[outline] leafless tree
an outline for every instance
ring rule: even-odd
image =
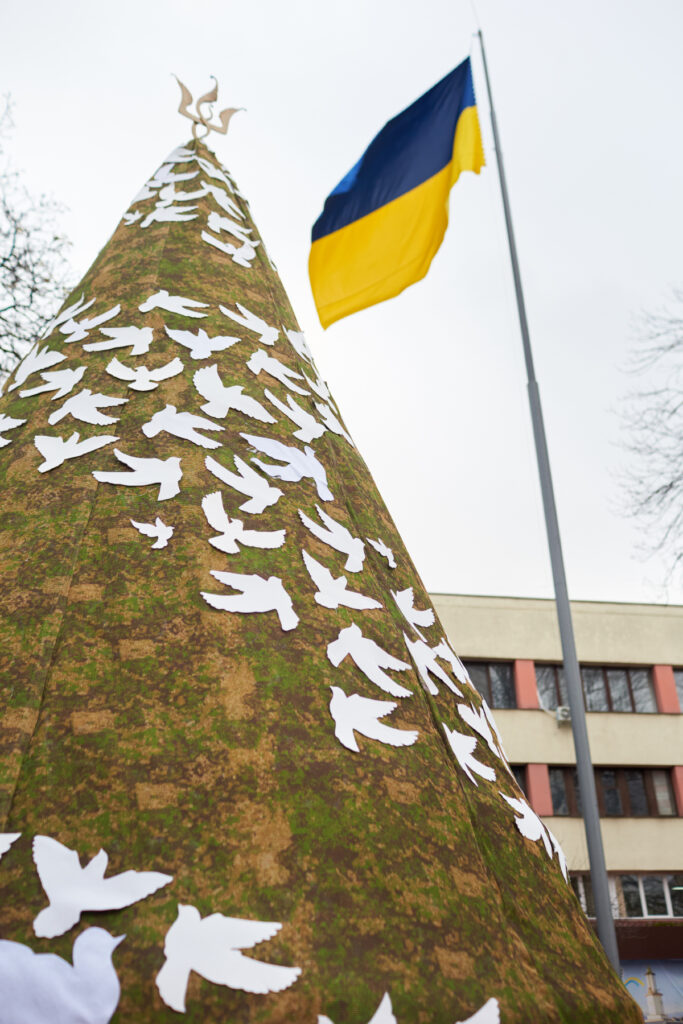
[[[10,99],[6,96],[0,108],[0,381],[35,342],[57,310],[68,290],[69,269],[66,254],[69,244],[56,225],[63,208],[48,196],[34,197],[22,183],[20,173],[12,167],[7,151],[13,125]]]
[[[628,370],[643,377],[644,386],[633,392],[625,402],[624,417],[627,433],[626,447],[634,458],[625,480],[628,511],[640,521],[643,529],[642,549],[648,553],[661,552],[670,559],[669,581],[683,576],[683,289],[675,289],[669,302],[660,312],[642,314],[637,329],[638,343],[632,354]]]

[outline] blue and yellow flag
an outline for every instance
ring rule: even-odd
[[[425,276],[443,238],[448,222],[448,195],[462,170],[478,171],[485,165],[469,57],[442,80],[383,127],[355,166],[350,170],[326,200],[323,211],[313,227],[309,270],[311,286],[323,328],[343,317],[394,296]]]

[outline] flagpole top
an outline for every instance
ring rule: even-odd
[[[178,112],[193,122],[192,131],[194,139],[204,139],[213,131],[222,134],[227,134],[229,123],[234,113],[245,108],[226,108],[217,115],[217,121],[212,122],[213,114],[213,104],[218,100],[218,85],[215,76],[210,76],[214,83],[213,88],[197,99],[193,112],[190,108],[194,102],[193,97],[189,90],[174,73],[181,91],[181,98]],[[208,113],[204,112],[202,108],[208,106]],[[203,134],[197,134],[204,128]]]

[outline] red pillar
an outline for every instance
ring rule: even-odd
[[[539,709],[539,704],[534,664],[533,660],[525,660],[517,659],[514,663],[514,681],[517,705],[517,709]]]
[[[533,810],[540,816],[553,816],[553,811],[548,766],[544,764],[527,764],[527,790],[529,801]]]
[[[652,670],[652,676],[658,712],[663,713],[680,713],[681,709],[676,688],[672,665],[655,665]]]
[[[678,815],[683,817],[683,766],[674,766],[671,771],[672,782]]]

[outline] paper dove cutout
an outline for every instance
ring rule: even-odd
[[[303,376],[282,363],[276,358],[270,355],[263,349],[258,349],[252,355],[246,365],[253,374],[257,376],[263,371],[284,385],[290,390],[302,396],[311,394],[293,382],[294,379],[303,380]]]
[[[215,363],[213,366],[201,368],[195,372],[193,379],[196,391],[208,401],[200,408],[208,415],[224,418],[230,410],[234,409],[252,418],[265,423],[275,423],[276,419],[255,399],[245,394],[243,386],[238,385],[226,386],[222,383],[218,371],[218,367]]]
[[[173,165],[176,163],[181,163],[190,162],[195,159],[195,153],[188,148],[181,145],[179,145],[172,150],[164,162],[164,165]]]
[[[7,853],[14,842],[22,835],[21,831],[16,833],[0,833],[0,858],[6,853]]]
[[[510,771],[503,748],[500,736],[487,703],[484,699],[479,711],[467,704],[458,704],[458,711],[464,722],[484,739],[492,753],[501,760],[506,768]]]
[[[82,378],[86,371],[86,367],[82,366],[75,369],[64,369],[56,371],[47,371],[40,374],[46,383],[36,387],[18,392],[20,397],[31,397],[45,392],[54,391],[52,401],[65,397]]]
[[[89,1024],[108,1024],[114,1014],[120,998],[120,985],[112,960],[113,951],[126,936],[115,937],[102,928],[92,926],[77,936],[73,945],[73,966],[54,953],[35,953],[28,946],[7,940],[0,940],[0,1024],[74,1024],[78,1021]]]
[[[127,226],[131,226],[142,217],[142,211],[138,210],[124,213],[122,219]],[[151,196],[154,193],[150,193]]]
[[[244,219],[244,215],[230,198],[224,189],[207,182],[202,181],[202,184],[206,190],[224,211],[231,215],[240,219]]]
[[[272,346],[280,335],[278,329],[270,326],[263,320],[251,312],[239,303],[235,302],[239,313],[235,313],[226,307],[219,305],[220,310],[225,316],[247,329],[257,334],[261,343],[265,345]]]
[[[376,600],[354,591],[347,590],[347,580],[345,575],[335,579],[330,571],[310,555],[306,550],[302,550],[302,556],[309,575],[317,588],[314,598],[319,605],[333,609],[340,607],[346,607],[358,610],[381,608],[382,604]]]
[[[8,388],[8,392],[13,390],[22,385],[31,374],[44,370],[59,363],[66,358],[64,354],[48,349],[47,345],[41,349],[36,345],[17,366],[13,383]]]
[[[479,1010],[469,1017],[462,1021],[455,1022],[455,1024],[500,1024],[500,1013],[498,1000],[494,998],[490,998]]]
[[[0,414],[0,447],[8,446],[12,440],[3,437],[4,431],[12,430],[26,423],[26,419],[16,419],[4,414]]]
[[[553,833],[547,826],[546,830],[553,846],[554,850],[558,857],[559,864],[565,881],[569,882],[568,867],[566,856],[559,842]]]
[[[173,183],[190,180],[199,174],[199,170],[181,173],[175,173],[172,169],[176,160],[172,163],[167,163],[162,165],[155,173],[153,177],[147,184],[149,187],[156,188]]]
[[[395,682],[383,669],[390,669],[398,671],[410,670],[410,665],[390,655],[372,640],[364,636],[358,626],[354,624],[341,630],[336,640],[331,642],[327,648],[327,656],[333,666],[338,667],[342,660],[348,655],[369,680],[391,695],[397,697],[411,697],[412,692]]]
[[[287,631],[295,629],[300,619],[293,609],[293,604],[279,577],[272,576],[267,579],[256,574],[250,575],[222,572],[211,570],[211,574],[220,582],[242,593],[234,595],[220,595],[201,591],[201,595],[209,605],[219,610],[244,613],[276,611],[282,630]]]
[[[275,504],[283,494],[281,490],[271,485],[251,467],[238,457],[234,455],[234,463],[239,474],[233,473],[222,466],[208,455],[205,460],[205,466],[215,476],[224,483],[245,495],[250,496],[248,500],[238,507],[241,511],[258,514],[263,512],[268,507]]]
[[[442,638],[438,645],[432,648],[436,655],[450,664],[453,672],[460,683],[473,687],[467,670],[459,657],[455,653],[445,637]]]
[[[150,211],[140,225],[143,229],[148,227],[155,222],[183,222],[197,219],[199,214],[192,212],[198,208],[195,206],[182,206],[168,205],[164,203],[157,203],[154,208]]]
[[[291,395],[287,395],[287,404],[282,403],[266,388],[264,394],[270,402],[299,427],[292,435],[302,442],[307,443],[321,436],[327,429],[321,424],[314,417],[295,402]]]
[[[333,501],[333,496],[327,485],[327,479],[325,469],[315,456],[314,450],[307,445],[303,451],[295,447],[286,445],[276,440],[241,433],[240,436],[256,449],[271,458],[284,462],[285,466],[276,466],[264,463],[256,458],[252,459],[268,476],[288,481],[295,482],[309,476],[315,484],[319,498],[324,501]]]
[[[155,872],[141,872],[130,870],[104,879],[108,863],[108,855],[102,848],[82,869],[77,853],[50,837],[36,834],[33,841],[33,857],[41,883],[48,897],[49,905],[38,914],[33,923],[35,935],[44,938],[53,938],[63,934],[79,922],[82,912],[117,910],[142,900],[173,880],[172,876]]]
[[[85,311],[94,305],[96,298],[86,301],[83,292],[80,298],[74,303],[60,312],[53,320],[48,323],[43,332],[43,337],[47,338],[58,326],[67,321],[78,316]]]
[[[153,438],[163,431],[181,439],[187,440],[199,446],[210,449],[221,447],[221,443],[212,438],[208,438],[198,432],[200,430],[221,431],[225,429],[219,424],[188,412],[178,412],[175,406],[168,403],[163,409],[153,414],[152,418],[141,427],[143,433],[149,438]]]
[[[174,532],[174,527],[168,526],[157,516],[154,524],[141,523],[130,519],[131,523],[139,533],[146,536],[155,538],[155,543],[151,545],[151,549],[160,549],[166,547],[170,538]]]
[[[195,318],[207,317],[206,313],[198,312],[195,307],[207,308],[209,304],[174,295],[172,297],[167,290],[163,289],[152,295],[139,306],[139,311],[145,313],[157,308],[171,312]]]
[[[329,389],[324,381],[316,371],[316,376],[315,380],[311,380],[304,370],[303,377],[314,393],[325,403],[329,403],[333,401]]]
[[[174,183],[169,183],[161,188],[158,194],[159,198],[157,205],[159,207],[170,207],[174,202],[187,203],[195,199],[201,198],[207,195],[207,188],[201,182],[199,189],[188,192],[182,191],[177,191]],[[188,209],[197,209],[194,206]]]
[[[38,468],[39,472],[44,473],[60,466],[67,460],[82,456],[118,440],[118,436],[98,435],[79,441],[80,436],[79,432],[74,432],[67,440],[59,436],[36,435],[33,443],[45,460]]]
[[[552,846],[547,831],[539,818],[526,801],[507,796],[501,792],[500,794],[513,810],[515,814],[515,824],[519,832],[526,838],[535,842],[542,839],[548,857],[552,859],[553,853]]]
[[[460,733],[455,730],[451,730],[442,722],[444,731],[450,746],[460,766],[473,784],[478,785],[473,773],[489,781],[494,781],[496,777],[495,770],[489,766],[485,765],[472,755],[478,743],[475,737]]]
[[[347,528],[327,514],[316,504],[316,510],[324,526],[320,526],[299,509],[298,514],[301,521],[313,535],[323,542],[339,552],[348,556],[344,567],[346,571],[356,573],[362,570],[365,554],[364,542],[359,537],[353,537]]]
[[[217,912],[202,919],[195,906],[179,904],[177,918],[165,936],[164,951],[166,959],[156,978],[156,985],[164,1002],[177,1012],[186,1012],[185,999],[190,972],[194,971],[212,983],[255,994],[282,991],[292,985],[301,973],[301,968],[276,965],[242,955],[241,950],[250,948],[273,937],[282,927],[280,923],[255,921],[228,917]]]
[[[299,357],[303,359],[312,365],[313,363],[313,358],[304,336],[303,332],[301,332],[285,329],[286,336]]]
[[[119,348],[130,347],[130,356],[137,356],[147,353],[153,340],[153,329],[149,327],[126,326],[125,327],[101,329],[100,333],[107,336],[107,340],[89,343],[83,346],[83,350],[88,352],[107,351]]]
[[[326,428],[335,434],[342,437],[355,447],[353,440],[348,433],[343,427],[339,419],[328,405],[324,403],[315,403],[315,407],[319,414]]]
[[[218,233],[225,232],[232,235],[241,243],[249,245],[255,248],[259,246],[260,242],[248,237],[253,233],[251,229],[239,224],[230,218],[222,216],[215,211],[211,211],[208,216],[207,223],[209,230]]]
[[[155,190],[160,186],[156,185],[152,188],[149,187],[151,183],[147,182],[140,189],[133,198],[130,205],[133,206],[138,203],[145,201],[151,198],[155,198],[157,194]],[[140,211],[140,217],[142,214]]]
[[[197,360],[202,360],[211,357],[214,353],[226,350],[242,340],[235,336],[216,336],[212,338],[202,328],[195,334],[189,331],[179,330],[172,330],[165,326],[165,331],[169,338],[189,350],[190,357]]]
[[[423,640],[425,639],[418,626],[427,627],[433,625],[435,618],[433,610],[429,608],[422,610],[416,609],[414,605],[414,594],[412,586],[398,592],[391,591],[392,596],[398,607],[404,617],[414,629],[417,635]]]
[[[213,166],[207,159],[200,157],[196,157],[197,163],[203,172],[210,177],[220,181],[232,192],[236,192],[232,183],[229,179],[226,174],[216,167]]]
[[[368,1023],[369,1024],[397,1024],[393,1011],[391,1001],[388,993],[385,993],[377,1009]],[[318,1015],[318,1024],[334,1024],[326,1015]]]
[[[462,692],[452,681],[444,670],[438,665],[436,648],[430,647],[425,641],[419,639],[413,641],[403,632],[405,642],[425,687],[430,694],[437,695],[439,691],[436,685],[431,678],[432,675],[440,680],[454,693],[458,696],[463,696]]]
[[[367,539],[369,544],[383,557],[387,560],[389,568],[394,569],[398,566],[397,565],[393,552],[380,538],[374,540],[368,537]]]
[[[122,309],[118,304],[104,313],[91,318],[84,318],[78,322],[72,318],[60,325],[59,329],[60,333],[67,335],[64,342],[68,344],[83,340],[88,336],[90,330],[97,327],[118,315]]]
[[[117,379],[128,383],[130,389],[141,392],[154,390],[160,382],[178,375],[183,371],[184,365],[178,357],[161,367],[150,370],[145,366],[138,366],[131,368],[123,364],[115,356],[106,367],[106,372]]]
[[[130,472],[108,472],[96,471],[92,474],[98,482],[110,483],[115,485],[134,486],[146,486],[159,483],[158,501],[166,500],[175,496],[180,491],[179,482],[183,474],[180,464],[181,460],[177,457],[170,457],[164,460],[157,458],[138,458],[128,455],[115,448],[114,453],[119,460],[130,467]]]
[[[406,746],[414,744],[418,737],[418,732],[413,730],[404,730],[384,725],[378,720],[387,716],[398,706],[395,702],[369,699],[356,694],[348,696],[339,687],[331,686],[332,696],[329,709],[335,724],[335,736],[342,745],[355,752],[360,752],[354,733],[394,746]]]
[[[127,399],[112,397],[98,393],[94,393],[89,389],[82,389],[81,391],[67,399],[63,406],[51,414],[48,419],[49,425],[55,425],[68,415],[80,421],[99,426],[109,425],[118,421],[118,417],[108,416],[98,411],[102,407],[107,408],[113,405],[121,405],[127,403]]]
[[[251,261],[256,257],[256,251],[254,247],[260,244],[258,241],[251,242],[245,241],[238,247],[230,243],[226,243],[206,231],[201,231],[201,239],[225,254],[231,256],[233,262],[246,268],[251,268]]]
[[[221,492],[214,492],[202,498],[202,508],[208,523],[213,529],[220,531],[220,535],[209,539],[210,544],[222,552],[232,554],[239,553],[239,544],[246,546],[264,549],[273,549],[283,546],[287,532],[283,529],[275,531],[261,531],[245,530],[242,521],[238,519],[230,519],[225,512]]]

